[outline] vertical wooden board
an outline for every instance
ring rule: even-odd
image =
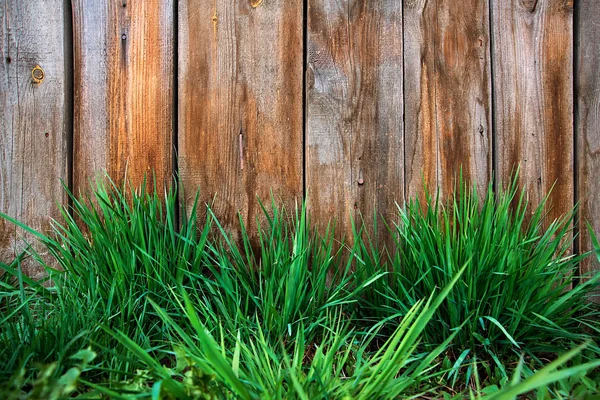
[[[173,95],[174,53],[174,29],[173,0],[127,0],[111,1],[73,0],[73,6],[75,95],[74,116],[74,186],[76,191],[86,191],[89,181],[94,179],[102,170],[106,170],[115,181],[122,181],[126,173],[132,185],[139,185],[147,175],[150,180],[154,174],[159,185],[170,183],[172,178]]]
[[[520,165],[520,184],[526,187],[532,204],[537,205],[554,185],[548,204],[550,211],[547,221],[551,221],[573,208],[573,30],[573,2],[562,0],[509,0],[493,2],[494,78],[496,129],[497,178],[501,186],[508,186],[515,170]]]
[[[302,197],[302,133],[303,5],[301,0],[246,0],[233,2],[229,0],[182,0],[179,9],[179,167],[186,202],[189,207],[200,189],[200,204],[212,203],[214,212],[228,229],[238,230],[238,211],[251,233],[255,231],[255,219],[262,214],[259,199],[268,205],[271,191],[277,202],[282,201],[290,207]]]
[[[406,177],[407,197],[422,195],[424,181],[431,193],[439,190],[442,198],[450,197],[461,171],[466,182],[477,187],[482,196],[491,178],[492,165],[491,78],[491,68],[489,10],[488,0],[470,0],[458,2],[450,0],[407,0],[404,5],[405,77],[405,103]]]
[[[70,105],[70,69],[68,55],[69,37],[66,18],[67,3],[62,0],[53,0],[42,2],[13,0],[0,2],[0,211],[18,219],[35,229],[49,233],[51,219],[60,217],[59,205],[67,201],[60,181],[68,182],[69,113]],[[32,242],[32,238],[0,218],[0,261],[10,262],[16,253],[24,248],[21,237]],[[32,269],[31,264],[26,272],[35,276],[44,272]]]
[[[579,188],[581,222],[580,227],[580,251],[587,251],[593,249],[587,226],[588,221],[596,233],[600,237],[600,93],[600,17],[600,2],[593,0],[580,0],[579,5],[579,23],[577,27],[579,40],[578,52],[576,56],[578,60],[577,101],[577,129],[578,163],[577,167]],[[581,272],[585,274],[600,270],[600,264],[594,255],[582,263]]]
[[[491,179],[492,165],[491,126],[491,68],[489,10],[488,0],[464,0],[460,2],[452,0],[438,0],[437,10],[438,42],[439,49],[436,53],[436,116],[440,157],[440,177],[442,193],[447,194],[452,192],[457,178],[461,171],[466,182],[476,186],[482,197]]]
[[[361,214],[367,222],[372,222],[375,211],[391,223],[396,214],[395,201],[402,203],[404,196],[403,164],[404,160],[403,125],[403,78],[402,3],[394,0],[376,1],[341,0],[308,0],[307,122],[306,143],[306,166],[307,194],[312,214],[322,228],[332,219],[336,220],[338,233],[351,237],[350,216]]]
[[[405,184],[407,200],[423,193],[423,182],[434,189],[439,183],[439,150],[436,118],[435,57],[435,37],[437,30],[436,5],[434,1],[429,4],[424,0],[405,0],[404,5],[404,69],[405,89],[404,94],[405,112],[404,116],[405,130],[404,134],[405,142]]]

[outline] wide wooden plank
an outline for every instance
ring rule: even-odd
[[[312,217],[323,227],[332,217],[336,220],[338,234],[351,236],[350,216],[357,217],[359,212],[370,224],[376,211],[391,222],[396,212],[395,201],[402,203],[404,196],[403,164],[404,160],[403,125],[403,74],[402,5],[399,1],[308,0],[308,43],[306,165],[307,193]]]
[[[451,196],[457,179],[461,171],[466,181],[483,193],[491,178],[492,165],[491,74],[489,14],[489,4],[487,0],[454,1],[450,0],[408,0],[404,6],[405,117],[406,163],[405,161],[407,196],[411,197],[422,194],[424,180],[430,192],[439,191],[443,199]]]
[[[578,177],[581,222],[580,227],[580,251],[587,251],[593,248],[587,228],[588,222],[599,236],[600,234],[600,88],[600,3],[596,0],[580,0],[579,5],[579,20],[578,31],[579,43],[577,57],[578,62],[577,99],[577,133],[578,163],[577,167]],[[600,264],[595,256],[586,260],[581,266],[581,272],[585,274],[594,271],[600,270]],[[600,296],[595,299],[600,302]]]
[[[69,22],[66,18],[67,2],[63,0],[51,0],[44,2],[9,0],[0,3],[0,211],[16,218],[34,228],[46,232],[50,231],[50,219],[60,217],[58,205],[66,202],[65,193],[62,189],[61,181],[68,182],[68,141],[70,98],[69,81]],[[16,253],[24,248],[21,237],[31,241],[31,236],[26,236],[12,225],[0,218],[0,261],[10,262]],[[44,271],[32,270],[30,264],[27,273],[34,276]]]
[[[74,184],[76,192],[88,188],[88,182],[104,169],[117,181],[122,181],[126,173],[133,185],[139,185],[146,174],[150,179],[154,173],[159,184],[168,184],[172,178],[173,153],[172,139],[173,133],[174,29],[173,0],[116,1],[108,0],[73,0],[75,90],[74,125]]]
[[[562,0],[508,0],[493,2],[494,78],[496,128],[497,177],[499,184],[506,186],[511,180],[513,171],[520,165],[520,183],[527,187],[530,200],[536,206],[554,185],[548,204],[549,208],[548,222],[573,208],[573,34],[573,2]]]
[[[181,0],[179,7],[179,170],[188,206],[199,189],[201,204],[214,202],[213,207],[215,213],[227,228],[236,227],[239,211],[250,231],[254,231],[256,217],[261,214],[259,199],[268,202],[271,191],[277,200],[292,206],[295,200],[301,200],[303,184],[302,171],[302,100],[303,38],[302,33],[303,5],[301,0],[238,1],[222,0]]]

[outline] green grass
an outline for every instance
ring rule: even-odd
[[[272,202],[270,213],[264,210],[264,224],[257,219],[257,250],[253,245],[240,218],[242,240],[239,244],[232,240],[217,219],[213,217],[219,235],[213,239],[212,260],[201,273],[190,273],[190,284],[186,286],[202,320],[211,328],[222,327],[230,333],[235,332],[239,325],[254,324],[257,318],[271,338],[295,337],[298,325],[303,325],[308,340],[326,322],[328,310],[356,301],[356,292],[366,285],[361,284],[358,289],[352,286],[349,271],[350,263],[340,266],[341,250],[334,250],[333,231],[322,238],[310,230],[306,209],[296,209],[291,216]],[[333,279],[337,284],[328,286],[327,279]]]
[[[18,262],[6,269],[3,297],[9,298],[12,305],[21,307],[16,314],[4,316],[7,330],[0,338],[0,357],[10,359],[0,365],[0,378],[10,374],[22,361],[45,363],[57,360],[62,361],[71,349],[77,350],[88,345],[107,347],[119,352],[118,342],[106,334],[100,326],[117,327],[140,344],[149,347],[164,337],[164,329],[149,302],[150,298],[167,309],[172,305],[171,289],[183,284],[191,273],[202,272],[207,255],[207,238],[211,226],[209,221],[199,228],[195,218],[182,219],[180,229],[175,226],[176,197],[174,191],[166,192],[164,203],[156,191],[146,192],[145,188],[128,194],[108,180],[100,183],[92,199],[81,200],[70,194],[73,205],[71,209],[63,208],[63,223],[54,222],[54,235],[44,236],[34,232],[52,256],[57,265],[47,266],[33,253],[54,283],[49,289],[38,283],[11,279],[11,277],[21,278]],[[112,379],[120,378],[110,371],[128,369],[129,362],[100,355],[99,360]]]
[[[333,227],[320,235],[312,226],[305,205],[288,211],[272,200],[257,219],[257,231],[248,232],[240,217],[240,241],[235,241],[211,210],[199,210],[196,203],[176,222],[178,203],[175,188],[159,194],[154,184],[139,188],[119,187],[107,179],[98,183],[91,198],[81,199],[69,193],[72,206],[64,208],[61,222],[54,221],[54,233],[45,236],[6,216],[2,216],[33,234],[54,259],[50,266],[33,250],[0,267],[0,383],[2,398],[27,398],[101,395],[114,398],[284,398],[288,399],[387,398],[415,396],[459,398],[487,395],[505,398],[528,391],[539,398],[581,395],[597,390],[600,374],[588,372],[597,368],[598,309],[585,298],[598,286],[599,274],[572,289],[568,287],[581,260],[592,255],[570,256],[572,214],[544,226],[543,204],[531,215],[525,197],[514,188],[494,195],[490,187],[483,202],[461,182],[453,201],[443,205],[431,196],[398,209],[399,223],[389,227],[396,245],[381,250],[369,237],[363,223],[356,223],[351,245],[337,242]],[[34,261],[48,272],[49,279],[34,281],[21,274],[21,263]]]
[[[380,326],[367,333],[359,333],[352,330],[339,314],[329,319],[330,325],[318,343],[312,343],[309,357],[304,329],[298,329],[290,346],[269,338],[271,334],[257,321],[255,326],[241,326],[230,347],[222,346],[227,340],[221,336],[220,342],[213,338],[196,313],[196,304],[185,295],[182,307],[192,329],[186,329],[172,320],[165,311],[155,306],[172,333],[178,365],[175,372],[157,364],[154,358],[148,357],[146,351],[120,332],[114,334],[122,343],[128,346],[155,376],[163,391],[179,398],[191,397],[189,384],[183,371],[191,372],[201,377],[212,376],[214,385],[206,385],[203,379],[195,388],[218,397],[307,399],[328,398],[368,398],[393,397],[418,389],[418,384],[434,375],[432,361],[446,348],[445,343],[430,353],[418,355],[416,351],[422,331],[435,310],[452,286],[452,284],[438,295],[415,305],[403,319],[392,335],[382,343],[376,343]]]
[[[402,314],[437,288],[443,287],[453,280],[461,267],[466,265],[466,270],[439,308],[423,335],[423,341],[435,347],[462,326],[449,350],[449,359],[455,368],[472,369],[472,359],[478,359],[480,373],[506,381],[509,377],[505,367],[507,360],[517,359],[522,353],[534,359],[541,355],[554,357],[566,348],[600,334],[600,309],[588,297],[599,285],[600,273],[571,288],[572,279],[577,277],[578,264],[591,253],[571,256],[573,213],[553,222],[544,218],[545,202],[533,209],[528,203],[524,191],[518,192],[515,184],[507,191],[494,194],[490,186],[483,201],[478,201],[478,194],[460,181],[453,199],[444,205],[427,193],[423,203],[417,199],[398,209],[399,223],[390,228],[395,239],[395,247],[386,251],[379,250],[364,232],[357,232],[354,247],[356,258],[368,273],[384,270],[389,272],[389,279],[382,280],[366,294],[363,315],[380,319],[392,314]]]

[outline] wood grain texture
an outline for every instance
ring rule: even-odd
[[[126,173],[132,184],[139,185],[146,174],[151,180],[153,171],[158,184],[169,184],[172,178],[173,95],[174,53],[174,20],[172,0],[118,0],[73,0],[75,94],[74,117],[74,185],[76,191],[86,190],[89,182],[104,169],[117,181],[122,181]]]
[[[68,180],[68,137],[70,98],[67,24],[65,20],[67,3],[62,0],[53,0],[42,2],[12,0],[0,2],[0,211],[18,219],[37,230],[49,232],[52,217],[58,219],[60,215],[58,204],[65,204],[66,198],[60,182]],[[15,254],[25,247],[19,238],[33,239],[0,218],[0,261],[11,262]],[[44,271],[28,269],[26,273],[36,276]],[[31,73],[35,69],[35,80]]]
[[[237,221],[239,211],[250,232],[254,232],[255,218],[262,214],[258,198],[268,204],[271,190],[276,199],[292,207],[295,200],[301,200],[303,183],[302,178],[302,71],[303,67],[302,13],[303,5],[301,0],[238,1],[222,0],[182,0],[179,9],[179,169],[186,202],[189,206],[199,189],[201,204],[214,202],[213,210],[227,228],[239,229]]]
[[[536,206],[554,185],[549,201],[548,222],[569,211],[573,206],[573,8],[572,1],[560,0],[541,0],[537,1],[509,0],[493,2],[494,83],[497,145],[497,177],[500,185],[506,186],[510,182],[514,169],[520,164],[520,184],[526,186],[531,203]]]
[[[578,59],[577,102],[577,120],[578,176],[581,223],[580,227],[580,251],[587,251],[593,249],[586,223],[590,224],[598,236],[600,235],[600,87],[600,2],[593,0],[580,0],[579,5],[579,22],[578,31],[579,40],[578,53],[574,56]],[[580,271],[584,274],[600,270],[600,264],[594,255],[582,263]],[[600,297],[595,297],[596,301],[600,301]]]
[[[338,234],[351,237],[350,216],[361,214],[367,222],[372,222],[374,213],[381,214],[391,222],[396,214],[395,200],[402,204],[404,196],[403,164],[404,160],[403,125],[403,76],[402,3],[394,0],[376,1],[341,0],[308,0],[308,40],[306,166],[307,193],[312,217],[323,227],[334,217],[336,221]]]
[[[489,4],[487,0],[454,1],[450,0],[406,0],[404,4],[405,120],[406,160],[405,164],[407,196],[411,197],[423,194],[423,180],[432,193],[438,188],[443,199],[453,194],[453,188],[461,170],[465,179],[469,184],[477,186],[479,193],[483,194],[491,177],[492,166],[491,79]]]

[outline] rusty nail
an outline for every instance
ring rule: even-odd
[[[261,4],[263,0],[250,0],[250,5],[251,3],[252,8],[257,8]]]
[[[32,78],[34,83],[37,84],[41,84],[45,78],[45,74],[43,70],[40,65],[36,65],[32,70]]]
[[[127,36],[124,32],[121,37],[122,40],[126,40],[127,38]]]

